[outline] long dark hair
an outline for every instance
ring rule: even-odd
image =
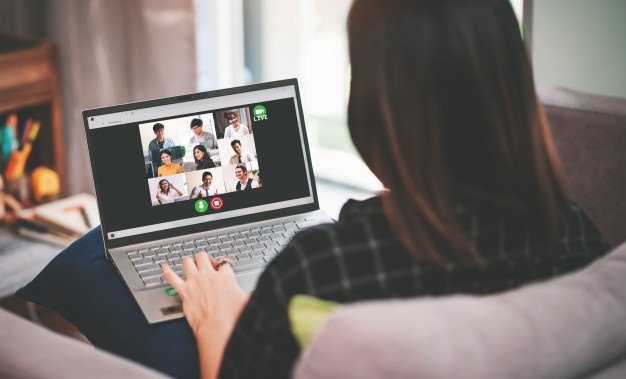
[[[158,182],[159,189],[163,194],[167,195],[170,189],[170,184],[168,180],[164,179],[163,179]],[[167,192],[164,192],[161,185],[162,185],[163,182],[166,182],[168,185]]]
[[[195,161],[196,167],[197,168],[199,169],[204,168],[211,168],[215,167],[215,164],[209,155],[204,145],[199,144],[199,145],[194,146],[192,153]],[[195,156],[195,151],[196,149],[201,151],[203,154],[202,160],[198,160]]]
[[[353,142],[366,163],[389,191],[382,195],[386,217],[403,246],[419,259],[445,265],[447,256],[471,263],[480,262],[480,256],[460,225],[455,207],[468,201],[524,213],[541,225],[548,241],[554,241],[559,233],[559,212],[566,203],[556,156],[545,118],[536,98],[532,73],[515,15],[508,0],[354,0],[348,19],[349,50],[352,68],[348,123]]]

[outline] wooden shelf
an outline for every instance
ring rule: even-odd
[[[59,80],[58,57],[56,47],[52,42],[0,33],[0,114],[4,114],[21,111],[26,111],[41,122],[41,128],[40,134],[35,142],[27,167],[31,168],[40,165],[45,165],[56,171],[61,179],[61,193],[65,194],[66,187],[65,160],[63,137],[62,104],[61,100]]]

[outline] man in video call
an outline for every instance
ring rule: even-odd
[[[231,146],[236,154],[233,155],[230,159],[230,164],[237,164],[247,162],[251,162],[254,160],[254,156],[247,152],[242,150],[241,142],[237,138],[231,142]]]
[[[202,184],[193,188],[192,192],[189,199],[194,199],[213,196],[218,194],[217,190],[212,184],[213,177],[211,172],[205,171],[202,175]]]
[[[236,190],[238,191],[247,190],[255,188],[259,188],[260,186],[257,180],[247,177],[247,168],[243,165],[237,165],[235,169],[235,176],[237,177],[238,181],[236,185]]]
[[[173,139],[169,137],[165,137],[164,130],[164,125],[160,123],[154,123],[153,130],[156,136],[156,138],[150,141],[148,148],[151,151],[159,151],[166,148],[177,146]]]
[[[198,144],[204,142],[209,142],[209,148],[215,148],[216,144],[216,140],[214,135],[212,133],[203,131],[203,121],[198,118],[193,118],[190,124],[190,127],[194,135],[189,139],[189,144]]]

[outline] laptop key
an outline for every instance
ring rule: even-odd
[[[252,252],[251,251],[250,255],[252,258],[257,257],[263,257],[263,252],[259,250],[256,250]]]
[[[213,253],[212,254],[215,259],[217,259],[222,258],[228,256],[222,251],[218,251]]]
[[[171,254],[167,254],[166,257],[169,260],[178,258],[181,256],[177,253],[169,253]]]
[[[276,255],[277,253],[277,252],[276,248],[268,248],[262,251],[265,256]]]
[[[177,252],[183,251],[182,246],[183,245],[174,245],[170,248],[170,252],[174,253]]]
[[[152,257],[157,255],[155,251],[151,250],[149,250],[147,251],[143,253],[142,252],[143,257],[148,258],[148,257]]]
[[[240,253],[248,253],[253,251],[253,249],[249,246],[243,246],[238,249]]]
[[[194,255],[192,251],[188,250],[183,250],[185,251],[180,252],[179,255],[184,258],[185,257],[189,256],[193,257],[193,255]]]
[[[161,275],[162,273],[161,269],[154,269],[152,270],[140,273],[139,274],[141,278],[145,280],[146,279],[152,277],[157,277]]]
[[[255,243],[249,246],[254,250],[261,250],[265,249],[265,245],[261,243]]]
[[[280,245],[275,241],[268,241],[264,243],[266,247],[276,247]]]
[[[280,246],[284,246],[288,244],[289,242],[289,240],[284,238],[276,240],[275,240]]]
[[[246,245],[244,241],[240,240],[238,241],[236,241],[232,243],[232,245],[234,248],[241,247]]]
[[[153,258],[153,260],[155,263],[159,263],[159,264],[167,261],[166,257],[164,256],[157,256]]]
[[[160,269],[160,268],[159,264],[155,263],[151,263],[143,266],[136,267],[136,270],[140,273],[156,269]]]
[[[195,249],[196,246],[192,243],[190,242],[188,242],[183,245],[183,249],[187,250],[190,249]]]
[[[133,261],[133,265],[136,267],[138,267],[148,265],[154,263],[152,259],[150,258],[143,258]]]
[[[258,267],[264,267],[265,265],[265,261],[263,258],[259,257],[254,257],[256,258],[251,258],[239,261],[235,261],[233,265],[236,272],[237,271],[242,269],[246,269]]]
[[[127,255],[130,260],[132,261],[140,259],[144,258],[143,257],[140,253],[136,252],[129,252]]]
[[[250,259],[251,258],[249,254],[247,253],[241,253],[237,255],[237,259],[240,260]]]
[[[161,280],[160,277],[153,277],[143,280],[145,286],[149,287],[159,285],[161,284]]]

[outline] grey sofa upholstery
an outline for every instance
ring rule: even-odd
[[[562,88],[542,88],[537,92],[544,107],[561,160],[566,186],[569,196],[585,209],[612,245],[616,246],[626,239],[626,99],[589,94]]]
[[[133,362],[95,348],[87,344],[52,332],[10,313],[0,309],[0,378],[44,378],[48,379],[61,378],[65,379],[80,378],[104,379],[115,378],[131,378],[162,379],[166,376]]]

